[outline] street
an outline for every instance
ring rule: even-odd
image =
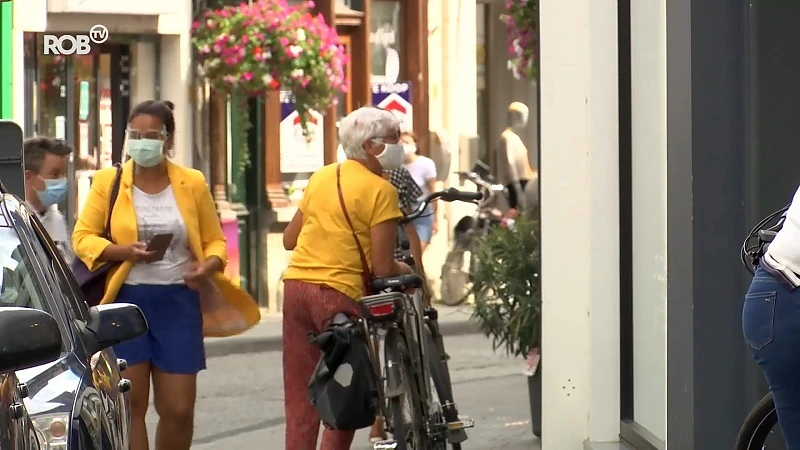
[[[208,361],[209,369],[200,374],[198,400],[193,448],[207,450],[272,449],[279,450],[284,448],[284,430],[281,353],[276,351],[257,354],[244,354],[213,358]],[[540,449],[539,443],[531,431],[526,378],[522,374],[524,362],[518,359],[513,360],[492,351],[490,341],[480,335],[464,335],[446,338],[446,346],[451,356],[450,366],[456,398],[461,413],[475,419],[476,427],[469,431],[470,439],[464,444],[464,448],[478,450],[519,450]],[[367,430],[361,430],[356,436],[352,449],[369,449]],[[156,415],[151,406],[148,424],[151,440],[155,430]]]

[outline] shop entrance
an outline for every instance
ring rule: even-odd
[[[75,146],[76,153],[76,168],[104,167],[120,161],[126,120],[130,107],[130,46],[123,44],[103,44],[97,51],[87,55],[44,55],[41,51],[41,36],[32,35],[29,42],[33,48],[26,49],[26,57],[36,59],[25,65],[30,107],[25,129],[26,135],[47,135],[65,139]]]
[[[109,166],[122,160],[122,149],[127,118],[130,108],[130,77],[131,57],[129,44],[107,43],[93,48],[93,53],[86,55],[43,55],[42,34],[25,33],[26,75],[26,104],[31,106],[26,109],[25,136],[45,135],[65,139],[74,147],[75,151],[68,174],[72,181],[70,185],[74,191],[65,207],[70,226],[86,194],[93,170]]]

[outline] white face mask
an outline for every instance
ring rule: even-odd
[[[417,150],[417,148],[415,144],[409,144],[407,143],[402,145],[406,156],[409,156],[415,154]]]
[[[384,170],[392,170],[401,167],[405,159],[405,154],[403,145],[399,143],[393,144],[385,143],[378,141],[374,141],[374,142],[383,144],[385,147],[384,151],[376,157]]]

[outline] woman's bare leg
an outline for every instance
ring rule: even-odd
[[[131,450],[149,450],[148,435],[146,425],[146,415],[149,405],[149,398],[151,367],[150,362],[146,362],[127,367],[128,368],[120,374],[131,382],[131,389],[129,397],[131,402]]]
[[[165,373],[154,367],[153,372],[154,401],[156,412],[160,415],[156,433],[156,450],[190,450],[193,434],[194,418],[197,384],[197,375]]]

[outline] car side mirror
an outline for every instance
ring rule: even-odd
[[[56,320],[49,314],[43,311],[29,308],[7,307],[0,307],[0,373],[4,373],[33,367],[53,361],[60,357],[62,349],[62,337]]]
[[[89,309],[89,318],[86,324],[85,331],[89,353],[93,354],[115,345],[138,337],[146,333],[148,329],[147,322],[142,312],[136,305],[123,303],[113,303],[95,306]]]

